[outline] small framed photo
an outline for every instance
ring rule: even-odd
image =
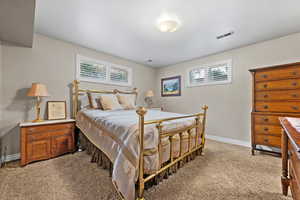
[[[161,95],[162,97],[173,96],[181,96],[181,76],[173,76],[175,77],[170,77],[161,79]]]
[[[48,101],[47,104],[47,106],[48,120],[55,120],[66,119],[66,101]]]

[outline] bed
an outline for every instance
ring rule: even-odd
[[[103,91],[84,89],[80,87],[80,82],[76,80],[73,83],[73,115],[76,120],[76,124],[86,141],[111,161],[112,177],[113,183],[122,198],[130,200],[139,199],[144,199],[145,184],[165,178],[171,173],[175,172],[185,162],[197,155],[201,154],[205,143],[205,126],[207,106],[203,106],[203,112],[190,115],[184,115],[176,113],[164,112],[158,110],[146,109],[142,106],[135,109],[101,110],[82,106],[83,99],[87,93],[106,94],[134,95],[136,102],[137,90],[126,92],[117,90],[109,91]]]

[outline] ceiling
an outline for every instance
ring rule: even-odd
[[[161,67],[192,59],[201,57],[250,44],[286,35],[300,31],[300,0],[228,0],[224,1],[216,0],[190,0],[186,1],[180,0],[91,0],[37,0],[36,7],[35,31],[42,34],[74,43],[100,51],[108,53],[140,63],[155,67]],[[165,13],[177,16],[181,21],[181,27],[177,32],[171,33],[159,32],[156,26],[157,19]],[[235,31],[232,36],[219,40],[215,37],[230,31]],[[151,63],[146,61],[152,59]]]

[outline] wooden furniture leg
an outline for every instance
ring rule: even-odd
[[[284,130],[282,130],[282,174],[281,178],[282,190],[283,195],[287,196],[288,194],[289,181],[288,174],[288,137]]]

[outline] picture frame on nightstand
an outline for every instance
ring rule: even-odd
[[[63,120],[67,118],[66,101],[48,101],[47,104],[47,114],[48,120]]]

